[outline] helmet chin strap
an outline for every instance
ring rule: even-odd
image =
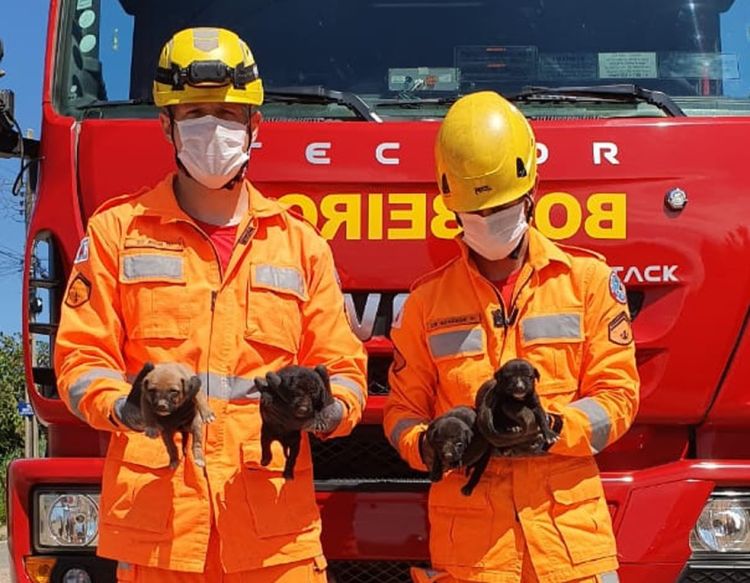
[[[518,244],[515,248],[507,257],[514,260],[518,259],[518,258],[520,254],[527,235],[525,233],[524,235],[521,239]]]
[[[526,241],[528,234],[528,228],[516,247],[510,254],[508,258],[515,260],[519,257],[525,241]],[[534,203],[531,193],[528,193],[523,197],[528,201],[529,205],[526,218],[528,224],[530,225],[533,213]]]
[[[225,185],[220,188],[229,190],[233,189],[238,182],[243,179],[246,170],[248,165],[249,161],[243,164],[233,178],[230,179]]]

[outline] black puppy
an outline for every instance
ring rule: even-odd
[[[325,407],[333,402],[329,376],[325,366],[319,365],[313,370],[293,365],[280,369],[277,373],[269,372],[265,378],[255,378],[255,384],[261,394],[260,411],[262,421],[261,436],[261,465],[266,466],[271,462],[272,456],[271,445],[274,440],[281,442],[286,460],[283,476],[288,479],[294,479],[294,467],[300,450],[301,430],[318,431],[329,425],[320,413]]]
[[[535,388],[535,383],[540,377],[539,373],[529,362],[522,359],[515,359],[508,362],[480,387],[475,400],[477,434],[482,436],[486,447],[471,467],[472,472],[469,481],[461,490],[464,495],[470,495],[484,472],[494,451],[498,451],[504,455],[530,455],[540,452],[545,443],[551,445],[559,438],[549,426],[548,419],[540,404]]]
[[[425,437],[434,450],[434,457],[430,468],[429,479],[434,482],[441,480],[445,470],[466,467],[471,479],[462,489],[463,495],[470,495],[477,483],[483,469],[475,476],[479,462],[483,460],[490,446],[476,428],[476,412],[469,407],[461,406],[450,410],[430,424]]]
[[[540,377],[538,370],[525,359],[513,359],[504,364],[495,374],[493,378],[481,387],[476,397],[477,423],[479,429],[491,445],[514,455],[536,453],[544,446],[552,445],[559,437],[550,427],[548,418],[541,405],[534,385]],[[517,447],[513,446],[508,450],[509,443],[518,443]],[[528,434],[529,440],[523,440]]]
[[[476,419],[476,412],[468,407],[456,407],[435,420],[427,429],[426,439],[433,449],[434,454],[429,474],[430,481],[435,482],[440,480],[446,470],[454,469],[462,465],[464,455],[473,438],[473,430]]]

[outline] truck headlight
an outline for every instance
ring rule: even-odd
[[[750,552],[750,495],[734,492],[716,492],[707,502],[691,534],[690,541],[690,547],[693,552],[710,552],[719,553],[742,552]]]
[[[49,491],[37,493],[36,505],[36,533],[35,542],[39,550],[61,549],[78,549],[97,546],[98,538],[99,501],[99,494],[94,492]]]

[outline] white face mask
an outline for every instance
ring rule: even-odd
[[[484,217],[469,213],[459,213],[464,231],[464,240],[469,247],[483,257],[489,260],[499,260],[508,257],[518,245],[528,229],[527,214],[527,204],[521,203]]]
[[[211,189],[220,189],[235,177],[241,168],[248,160],[249,137],[247,125],[237,122],[225,120],[209,115],[197,118],[175,121],[182,146],[177,156],[192,178]]]

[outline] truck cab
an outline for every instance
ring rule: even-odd
[[[436,194],[432,147],[440,120],[458,96],[481,90],[498,91],[522,109],[535,128],[540,179],[533,221],[546,237],[601,252],[627,286],[642,387],[638,420],[626,436],[597,455],[618,542],[621,580],[627,583],[750,579],[750,402],[745,391],[750,372],[750,205],[745,174],[750,126],[750,2],[743,0],[662,0],[658,2],[431,0],[50,0],[37,184],[27,241],[23,304],[24,340],[46,343],[52,353],[67,278],[88,219],[107,199],[152,185],[175,168],[174,151],[163,138],[150,93],[160,47],[175,31],[192,25],[232,28],[252,47],[267,92],[258,139],[252,146],[248,177],[262,192],[295,208],[331,242],[351,324],[369,351],[368,403],[363,422],[348,438],[313,444],[317,494],[331,579],[340,583],[407,582],[409,565],[428,565],[427,478],[401,461],[380,427],[392,350],[388,331],[414,280],[457,255],[458,225]],[[9,472],[9,545],[16,582],[114,581],[114,562],[96,556],[101,471],[109,437],[74,418],[57,395],[54,371],[26,355],[26,379],[36,415],[47,431],[45,457],[14,461]]]

